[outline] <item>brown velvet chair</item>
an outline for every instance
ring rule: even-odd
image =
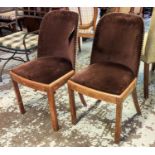
[[[82,94],[101,100],[114,103],[116,106],[116,115],[115,138],[115,142],[118,144],[120,140],[121,126],[122,104],[125,99],[131,92],[134,100],[134,104],[138,114],[141,114],[140,108],[138,104],[136,90],[136,84],[139,65],[140,60],[141,50],[143,35],[143,21],[140,16],[131,15],[120,13],[113,13],[105,15],[101,18],[97,26],[92,50],[91,59],[90,65],[84,69],[76,73],[68,82],[68,89],[69,93],[70,103],[72,122],[74,125],[77,121],[76,116],[76,110],[74,96],[74,90]]]
[[[57,89],[61,86],[65,84],[68,79],[74,74],[75,62],[76,41],[78,20],[78,14],[73,12],[65,11],[51,11],[43,18],[40,29],[38,47],[38,59],[34,60],[21,65],[11,70],[10,72],[18,103],[20,111],[24,115],[25,111],[20,93],[18,83],[32,88],[38,90],[47,92],[50,110],[51,114],[51,119],[53,128],[56,132],[59,129],[55,104],[54,98],[54,94]]]

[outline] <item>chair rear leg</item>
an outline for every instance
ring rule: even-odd
[[[87,105],[83,95],[80,93],[78,93],[81,101],[84,106],[86,107]]]
[[[137,95],[136,88],[135,88],[132,93],[132,95],[135,107],[138,114],[141,114],[141,110],[139,105],[138,102]]]
[[[19,106],[20,113],[23,114],[26,112],[24,108],[24,107],[21,95],[19,90],[18,83],[16,81],[12,80],[13,85],[15,92],[17,100],[17,102]]]
[[[53,93],[51,89],[49,89],[47,93],[48,97],[49,107],[51,115],[51,120],[52,126],[54,130],[54,131],[58,131],[59,129],[58,120],[57,119],[57,115],[55,103],[54,92]]]
[[[117,143],[117,145],[120,141],[121,127],[122,112],[122,103],[118,101],[117,100],[116,107],[116,116],[115,131],[115,143]]]
[[[78,37],[78,42],[79,52],[81,52],[81,46],[80,37]]]
[[[69,85],[68,87],[69,99],[71,114],[71,118],[72,124],[76,124],[77,121],[76,116],[76,109],[75,102],[74,91],[73,90],[69,88]]]
[[[144,97],[146,100],[149,96],[149,92],[148,94],[149,89],[148,91],[149,83],[149,64],[145,63],[144,64]]]

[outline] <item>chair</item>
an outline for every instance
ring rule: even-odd
[[[46,12],[46,11],[39,10],[36,8],[17,8],[13,11],[16,12],[16,19],[13,18],[16,23],[16,28],[17,30],[20,26],[20,30],[17,31],[8,35],[4,36],[0,38],[0,51],[3,52],[11,54],[4,58],[5,57],[0,58],[0,60],[4,60],[5,61],[3,65],[2,66],[0,73],[0,82],[2,82],[2,74],[5,67],[9,61],[14,60],[25,62],[30,60],[29,55],[37,48],[38,44],[38,33],[41,21]],[[20,56],[19,55],[24,55],[26,56],[26,60]]]
[[[77,8],[73,7],[75,8],[70,8],[68,9],[79,13],[79,28],[78,37],[79,51],[81,51],[80,38],[93,38],[94,36],[95,31],[96,27],[97,20],[98,14],[98,8],[94,7],[79,7]]]
[[[149,32],[146,32],[144,38],[143,48],[142,52],[143,51],[141,59],[144,63],[144,96],[146,100],[149,96],[149,88],[148,90],[149,82],[149,67],[151,63],[153,65],[153,69],[154,71],[155,55],[155,9],[154,7],[152,16],[151,20]]]
[[[24,115],[25,111],[21,96],[19,91],[18,84],[19,83],[37,90],[47,92],[50,111],[51,113],[51,120],[53,128],[56,132],[59,129],[56,110],[54,98],[54,94],[57,89],[66,83],[66,82],[74,73],[75,64],[76,40],[78,20],[78,16],[77,13],[66,11],[51,11],[45,16],[41,24],[39,37],[38,48],[38,59],[34,60],[21,65],[11,70],[10,72],[14,87],[20,111]]]
[[[112,13],[106,15],[101,18],[97,26],[92,50],[91,59],[90,65],[84,69],[76,73],[68,82],[68,90],[69,94],[72,123],[76,124],[77,121],[76,116],[76,112],[74,96],[74,90],[80,93],[97,99],[102,100],[116,104],[116,115],[115,138],[115,142],[119,143],[120,139],[121,127],[121,119],[123,103],[124,100],[131,92],[134,100],[134,104],[138,114],[142,113],[138,104],[136,90],[136,84],[139,65],[140,60],[141,50],[143,35],[143,22],[141,17],[137,16],[119,13]]]

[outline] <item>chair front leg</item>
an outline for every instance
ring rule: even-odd
[[[139,115],[141,114],[141,110],[139,105],[138,102],[137,95],[136,88],[135,88],[132,93],[132,95],[134,103],[136,110]]]
[[[76,124],[77,121],[76,116],[76,109],[75,102],[74,91],[73,90],[69,88],[69,85],[68,88],[69,98],[70,108],[71,114],[71,118],[72,124]]]
[[[148,94],[149,89],[148,91],[149,83],[149,64],[145,63],[144,64],[144,97],[146,100],[149,96],[149,92]]]
[[[22,99],[19,89],[18,84],[16,81],[12,80],[13,85],[15,92],[17,100],[17,102],[19,106],[20,113],[23,114],[25,113],[25,111]]]
[[[51,123],[54,130],[54,131],[58,131],[59,129],[58,120],[57,119],[57,115],[55,103],[54,93],[49,87],[48,93],[47,91],[48,99],[49,107],[51,115]]]
[[[117,145],[120,141],[121,127],[122,112],[122,102],[117,101],[116,106],[116,116],[115,131],[115,143],[117,143]]]

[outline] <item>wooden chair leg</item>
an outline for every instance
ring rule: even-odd
[[[54,92],[51,92],[53,91],[49,89],[47,93],[48,95],[48,99],[49,105],[51,116],[52,126],[54,130],[54,131],[58,131],[59,129],[58,120],[57,119],[57,115],[55,103]]]
[[[81,101],[84,106],[86,107],[87,105],[85,101],[84,96],[82,94],[78,93]]]
[[[135,88],[132,93],[132,95],[135,107],[138,114],[141,114],[141,110],[139,105],[138,102],[137,95],[136,88]]]
[[[121,127],[122,112],[122,103],[118,102],[117,104],[116,102],[116,118],[115,131],[115,143],[117,143],[117,145],[120,141]]]
[[[70,106],[71,114],[71,118],[72,124],[76,124],[77,121],[76,116],[76,109],[75,102],[74,91],[68,87],[69,99]]]
[[[81,52],[81,46],[80,37],[78,37],[78,42],[79,52]]]
[[[149,84],[149,64],[145,63],[144,64],[144,97],[146,100],[149,96],[148,90]]]
[[[21,95],[19,90],[18,83],[16,81],[12,80],[13,85],[15,92],[17,100],[17,102],[19,106],[20,113],[23,114],[26,112],[24,108],[24,107]]]

